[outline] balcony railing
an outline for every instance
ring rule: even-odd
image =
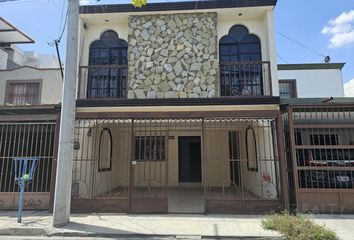
[[[220,63],[220,87],[221,91],[220,93],[221,97],[253,96],[271,96],[272,94],[271,73],[270,62],[251,62],[234,62]]]
[[[126,96],[127,69],[127,65],[95,65],[91,66],[81,66],[79,69],[78,97],[78,99],[99,98],[125,98]]]
[[[220,97],[231,97],[254,96],[271,96],[272,92],[271,75],[270,62],[232,62],[228,63],[220,63]],[[125,98],[127,94],[127,65],[94,65],[92,66],[81,66],[79,70],[78,99],[102,98],[109,99]]]

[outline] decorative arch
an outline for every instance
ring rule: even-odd
[[[103,128],[100,134],[99,141],[98,164],[98,171],[101,172],[107,171],[111,171],[112,167],[113,149],[112,150],[113,140],[111,130],[108,128]]]
[[[89,54],[89,69],[87,94],[88,98],[120,98],[125,97],[127,76],[128,50],[128,44],[124,39],[120,39],[117,33],[112,30],[107,30],[101,34],[100,39],[97,40],[91,43]]]
[[[248,171],[251,171],[258,172],[258,160],[257,143],[255,131],[253,127],[254,126],[248,126],[248,128],[246,130],[245,137],[246,145],[246,149],[247,165]]]
[[[222,37],[219,42],[220,52],[220,62],[228,62],[251,61],[262,61],[261,50],[261,42],[258,36],[254,34],[249,33],[249,30],[245,26],[241,25],[234,25],[229,31],[228,35]]]
[[[219,54],[220,70],[221,96],[234,96],[257,95],[263,95],[262,59],[261,48],[261,42],[258,36],[249,32],[248,28],[242,25],[234,25],[229,31],[229,33],[221,38],[219,42]]]

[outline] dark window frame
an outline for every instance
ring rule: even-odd
[[[98,160],[98,172],[102,172],[111,171],[112,169],[113,150],[113,139],[111,131],[109,128],[103,128],[100,133],[99,142]],[[110,151],[109,153],[110,157],[109,163],[109,167],[104,166],[104,167],[101,166],[102,162],[101,156],[102,146],[102,139],[103,135],[106,131],[109,135]]]
[[[290,98],[296,98],[298,97],[297,92],[297,84],[296,79],[280,79],[279,82],[279,96],[282,98],[288,98],[286,97],[282,97],[282,95],[286,94],[290,95]],[[283,84],[289,84],[289,88],[290,92],[288,93],[283,93],[282,94],[281,89],[280,85]]]
[[[260,38],[257,35],[249,33],[248,28],[242,25],[233,25],[229,31],[228,35],[222,37],[219,42],[219,61],[221,65],[220,74],[220,96],[233,96],[244,95],[242,91],[249,91],[248,95],[256,93],[263,96],[264,92],[262,57],[262,46]],[[247,52],[243,48],[247,46]],[[225,47],[229,50],[224,51]],[[255,45],[252,48],[251,45]]]
[[[147,136],[135,136],[134,141],[134,157],[136,161],[141,162],[153,162],[166,161],[166,144],[169,142],[166,142],[166,137],[164,136],[154,136],[151,135]],[[158,145],[160,145],[160,149],[159,147]]]
[[[5,99],[4,103],[7,104],[13,104],[15,103],[10,103],[10,85],[13,84],[38,84],[38,95],[36,101],[36,103],[30,105],[37,105],[41,104],[42,90],[42,79],[27,79],[23,80],[7,80],[6,82]]]
[[[126,98],[127,94],[128,68],[128,44],[125,40],[120,38],[116,32],[112,30],[108,30],[103,32],[99,40],[92,42],[89,49],[89,65],[88,70],[87,93],[87,98]],[[103,92],[99,92],[101,88]],[[104,85],[104,88],[100,87]]]

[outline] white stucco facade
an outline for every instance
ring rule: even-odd
[[[27,66],[23,66],[16,69],[10,70],[0,70],[0,106],[5,104],[6,91],[7,85],[7,81],[19,81],[23,82],[36,80],[40,81],[41,85],[40,94],[40,104],[57,104],[61,102],[62,86],[62,79],[60,69],[39,69]]]
[[[128,18],[132,15],[154,15],[161,14],[192,13],[214,12],[217,13],[217,36],[219,41],[223,36],[227,35],[231,27],[235,25],[242,25],[246,27],[250,33],[258,36],[261,42],[262,54],[262,61],[269,61],[271,69],[272,89],[273,96],[279,96],[276,56],[275,46],[276,46],[275,40],[273,6],[266,6],[264,7],[233,8],[227,9],[192,10],[178,11],[140,12],[132,12],[96,14],[81,14],[80,17],[79,62],[79,66],[88,66],[89,51],[91,43],[99,39],[102,33],[108,30],[113,30],[118,34],[119,38],[126,40],[128,43],[129,27]]]
[[[327,64],[289,64],[279,65],[278,69],[278,76],[279,80],[296,80],[296,87],[297,97],[300,98],[341,97],[344,97],[344,92],[342,74],[341,70],[344,64]]]

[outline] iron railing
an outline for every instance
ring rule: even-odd
[[[272,90],[271,67],[269,61],[259,62],[261,61],[250,61],[248,62],[226,62],[220,64],[220,92],[217,96],[224,97],[260,96],[272,96]],[[81,66],[79,70],[78,99],[104,98],[108,99],[115,98],[125,98],[127,95],[127,65],[94,65],[90,66]]]
[[[25,192],[50,192],[53,155],[54,144],[55,126],[55,122],[41,123],[0,123],[0,193],[7,192],[18,192],[18,186],[15,182],[14,163],[13,159],[18,157],[29,158],[34,158],[38,159],[38,165],[31,184],[26,188]]]
[[[81,119],[76,121],[75,138],[75,152],[73,172],[73,188],[72,197],[75,208],[80,211],[87,206],[84,201],[93,201],[92,211],[116,211],[125,212],[129,211],[150,212],[157,208],[159,212],[172,211],[177,207],[173,204],[167,205],[168,199],[173,201],[175,191],[186,191],[185,185],[179,183],[192,182],[196,184],[193,189],[187,187],[187,191],[195,191],[202,194],[201,204],[204,204],[203,198],[207,202],[206,211],[214,211],[213,205],[221,201],[225,204],[239,204],[243,201],[256,201],[259,207],[278,203],[282,198],[280,177],[279,154],[277,136],[276,122],[274,118],[195,118],[185,119],[181,118],[163,119]],[[192,144],[193,148],[184,152],[193,151],[195,155],[194,161],[200,153],[201,162],[183,170],[184,172],[179,171],[181,165],[179,152],[182,146],[180,141],[185,136],[199,138],[199,144]],[[101,157],[102,149],[110,152],[100,139],[101,132],[108,128],[112,134],[112,144],[113,148],[112,157],[108,159]],[[109,171],[101,172],[98,169],[100,162],[111,161],[112,167]],[[187,175],[188,182],[182,177]]]
[[[269,61],[262,62],[252,61],[247,62],[230,62],[220,63],[220,82],[221,90],[220,95],[223,97],[252,96],[272,96],[272,90],[271,67]]]
[[[92,65],[90,66],[80,66],[79,71],[79,77],[77,99],[101,98],[126,98],[127,69],[127,65]]]

